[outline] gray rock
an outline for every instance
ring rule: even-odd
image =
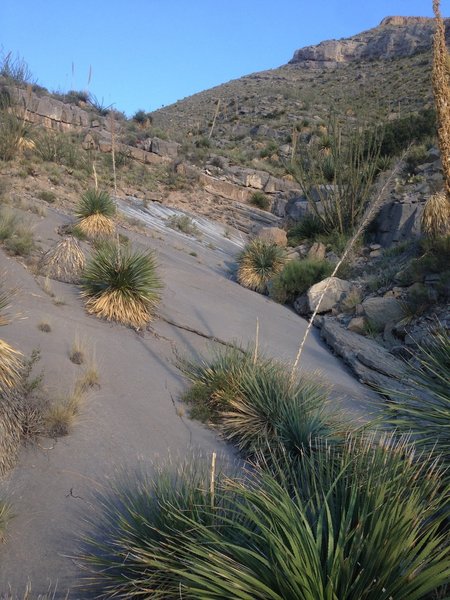
[[[308,315],[309,313],[309,306],[308,299],[306,294],[302,294],[296,298],[293,304],[294,309],[299,315],[304,316]]]
[[[403,310],[401,304],[396,298],[390,297],[376,297],[366,299],[362,304],[365,316],[378,329],[383,329],[387,323],[400,321],[403,316]]]
[[[352,332],[362,335],[364,335],[365,331],[365,318],[360,316],[358,318],[358,316],[351,319],[347,326],[347,329]]]
[[[400,381],[406,378],[406,365],[400,360],[396,358],[386,349],[373,340],[362,336],[345,329],[332,318],[324,318],[322,322],[321,335],[334,352],[344,360],[361,382],[368,384],[382,390],[384,395],[395,399],[397,393],[406,394],[412,394],[412,389]]]
[[[294,55],[290,62],[292,64],[300,63],[304,66],[314,68],[332,67],[340,63],[369,60],[389,60],[412,55],[417,52],[431,48],[434,29],[433,19],[422,17],[386,17],[378,27],[346,39],[325,41],[315,46],[309,46],[295,51]]]
[[[352,288],[352,284],[350,282],[334,277],[328,277],[310,288],[307,293],[309,308],[309,312],[314,312],[319,302],[320,304],[318,312],[323,313],[329,311],[338,304],[345,294],[349,293]],[[324,293],[322,300],[321,299],[322,293]]]
[[[171,158],[175,158],[178,156],[178,152],[179,144],[175,142],[171,142],[160,139],[156,137],[152,139],[150,151],[160,156]]]
[[[319,242],[314,242],[308,252],[308,258],[315,260],[322,260],[325,258],[326,252],[326,247],[323,243]]]

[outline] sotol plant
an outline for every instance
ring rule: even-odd
[[[110,321],[116,321],[137,328],[142,328],[153,318],[156,307],[159,301],[162,283],[157,271],[155,256],[151,251],[144,252],[134,251],[128,247],[122,247],[117,243],[107,242],[102,244],[85,268],[82,279],[82,294],[86,301],[86,308],[89,313]]]
[[[342,448],[319,443],[314,452],[306,452],[293,463],[287,456],[269,465],[255,466],[250,477],[226,477],[212,467],[210,472],[193,460],[174,471],[159,472],[154,480],[141,475],[133,481],[119,485],[102,498],[103,518],[95,518],[93,539],[88,540],[84,560],[94,571],[88,580],[102,597],[207,598],[254,600],[297,598],[301,600],[389,600],[422,600],[445,583],[450,575],[445,532],[441,528],[446,516],[441,508],[449,498],[442,489],[438,470],[434,464],[425,463],[417,469],[407,444],[403,441],[350,438]]]
[[[237,279],[240,284],[253,290],[263,293],[267,292],[267,286],[270,280],[281,271],[285,263],[285,253],[283,248],[260,239],[255,239],[246,246],[238,259],[238,268]]]
[[[115,203],[107,192],[90,189],[83,195],[77,208],[76,215],[79,220],[76,227],[83,233],[89,237],[94,238],[98,236],[109,236],[113,234],[115,227],[112,217],[115,215],[116,209]]]

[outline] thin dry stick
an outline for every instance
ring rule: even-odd
[[[95,164],[94,162],[92,166],[93,168],[93,173],[95,186],[95,190],[98,191],[98,181],[97,174],[95,166]]]
[[[348,243],[343,254],[333,271],[325,286],[314,311],[309,321],[295,360],[293,364],[291,375],[291,381],[293,381],[297,367],[299,363],[304,346],[324,297],[331,283],[331,278],[335,276],[343,262],[344,262],[357,240],[374,217],[380,208],[385,196],[387,189],[399,171],[402,162],[409,150],[409,146],[384,182],[377,194],[373,203],[370,204],[359,226],[353,236]]]
[[[215,479],[216,457],[216,452],[212,452],[211,471],[210,486],[211,504],[211,508],[214,508],[215,500]]]
[[[115,196],[117,196],[117,186],[116,173],[115,150],[115,124],[113,112],[111,110],[110,114],[111,132],[111,152],[112,158],[113,176],[114,188]]]
[[[219,112],[221,100],[220,101],[220,97],[217,102],[217,105],[215,113],[211,127],[208,137],[208,139],[210,139],[212,135],[215,125],[217,117]]]
[[[256,327],[255,346],[253,362],[254,366],[256,364],[258,356],[259,334],[259,318],[257,318],[256,323]]]

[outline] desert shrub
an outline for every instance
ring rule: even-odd
[[[23,109],[14,102],[8,89],[0,89],[0,160],[7,161],[13,160],[24,150],[34,147],[34,142],[31,137],[31,125],[25,121]]]
[[[132,120],[139,124],[139,125],[144,126],[151,125],[153,119],[152,118],[151,114],[141,109],[140,109],[136,111],[132,117]]]
[[[243,286],[262,293],[266,292],[269,281],[282,270],[285,262],[285,253],[284,249],[276,245],[257,238],[249,243],[238,257],[238,267],[237,280]]]
[[[422,282],[427,274],[431,273],[444,274],[449,271],[450,259],[450,235],[445,236],[429,238],[424,238],[420,241],[419,256],[413,259],[405,270],[402,276],[406,282],[410,283],[415,282]]]
[[[388,122],[379,128],[379,133],[382,137],[380,152],[381,155],[391,157],[399,155],[402,151],[406,150],[411,143],[422,143],[428,139],[436,137],[436,112],[432,109],[422,109],[417,114],[413,114]]]
[[[82,105],[86,105],[89,101],[89,92],[84,90],[68,90],[64,95],[65,102],[77,105],[78,106]]]
[[[42,200],[48,203],[53,204],[56,200],[56,195],[53,191],[49,190],[42,190],[38,192],[37,197]]]
[[[394,397],[394,401],[384,404],[384,416],[386,423],[390,424],[399,432],[412,433],[415,445],[427,454],[432,454],[441,458],[447,468],[446,479],[450,484],[450,422],[448,418],[450,411],[450,392],[448,383],[450,379],[450,338],[449,331],[442,326],[438,326],[436,331],[432,332],[427,343],[417,344],[417,361],[409,363],[406,380],[410,384],[413,391],[403,393],[400,389],[394,390],[389,390],[389,395]]]
[[[324,228],[322,222],[314,214],[308,213],[297,223],[290,228],[287,233],[288,242],[291,246],[295,246],[305,240],[314,240],[320,234],[324,233]]]
[[[269,449],[272,453],[283,445],[284,450],[295,455],[313,438],[321,437],[338,438],[341,425],[336,415],[330,410],[326,388],[313,382],[311,378],[303,377],[298,381],[292,379],[288,365],[249,352],[233,348],[217,351],[210,360],[203,358],[197,361],[180,360],[179,367],[193,384],[184,398],[193,408],[190,415],[206,419],[213,423],[226,439],[232,442],[246,455],[265,454]]]
[[[26,61],[18,54],[14,55],[11,51],[5,54],[1,51],[0,62],[0,76],[8,81],[8,83],[18,84],[22,86],[33,82],[33,75]]]
[[[272,298],[281,303],[292,302],[298,296],[304,293],[313,285],[329,276],[333,269],[332,265],[326,260],[315,260],[306,258],[302,260],[294,260],[287,262],[280,273],[272,280],[269,291]]]
[[[383,439],[377,444],[371,439],[359,441],[351,439],[341,448],[320,444],[293,463],[286,455],[268,469],[255,467],[251,476],[224,476],[222,472],[207,471],[192,460],[168,471],[159,470],[153,480],[141,473],[118,482],[113,489],[101,497],[102,514],[92,522],[93,535],[86,541],[83,562],[92,569],[88,582],[103,597],[205,598],[279,600],[284,598],[362,600],[420,600],[427,597],[447,581],[450,574],[445,533],[440,530],[446,514],[441,509],[448,500],[448,492],[440,491],[440,473],[433,464],[425,463],[417,469],[406,443]]]
[[[450,235],[450,202],[444,191],[433,194],[426,202],[421,220],[421,228],[422,232],[431,237],[437,237]]]
[[[13,212],[3,207],[0,211],[0,240],[11,253],[22,256],[28,256],[33,250],[35,246],[33,233],[30,227],[18,216]]]
[[[192,218],[187,215],[173,215],[168,218],[166,222],[167,226],[171,228],[182,232],[188,235],[195,235],[199,234],[199,230]]]
[[[427,161],[427,148],[423,145],[414,145],[409,151],[407,155],[405,160],[406,166],[406,170],[408,174],[416,174],[416,168]]]
[[[97,250],[84,270],[82,281],[83,296],[86,300],[86,308],[89,313],[110,321],[115,321],[138,328],[144,327],[153,318],[156,307],[159,301],[162,283],[157,271],[154,253],[150,251],[142,252],[110,242],[105,242]]]
[[[249,202],[253,205],[263,210],[269,210],[271,202],[268,196],[262,192],[258,191],[255,191],[251,196]]]
[[[373,132],[369,135],[360,127],[349,128],[344,131],[336,116],[332,116],[327,127],[330,143],[328,151],[324,153],[319,140],[301,147],[301,152],[289,166],[289,170],[300,186],[309,203],[310,210],[321,223],[326,233],[337,232],[341,234],[350,234],[359,222],[367,206],[375,179],[379,171],[377,165],[380,154],[381,136]]]
[[[35,151],[42,160],[48,162],[52,162],[74,168],[82,167],[85,161],[80,149],[79,142],[70,135],[66,133],[46,130],[42,129],[34,138],[35,146]]]
[[[104,236],[112,235],[115,227],[112,218],[116,212],[116,206],[110,195],[105,191],[100,191],[95,189],[91,189],[84,193],[77,207],[76,214],[79,220],[76,227],[83,232],[89,237]]]
[[[272,140],[261,150],[259,154],[261,158],[267,158],[271,156],[276,153],[277,153],[278,149],[278,144],[274,141]]]

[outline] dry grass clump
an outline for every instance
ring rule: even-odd
[[[22,365],[22,354],[13,348],[3,340],[0,339],[0,394],[1,394],[14,388],[19,383]]]
[[[79,414],[84,398],[84,394],[79,386],[75,385],[73,392],[66,398],[50,403],[44,417],[45,433],[51,437],[59,437],[68,435],[72,428],[75,421]]]
[[[105,237],[111,236],[115,230],[115,225],[112,217],[115,215],[116,209],[114,202],[107,192],[99,191],[95,190],[88,190],[82,197],[77,209],[76,214],[79,220],[76,226],[78,230],[90,238]]]
[[[22,423],[23,419],[22,406],[22,400],[20,394],[12,392],[2,392],[0,395],[0,477],[7,473],[14,465],[16,461],[22,437]]]
[[[422,232],[431,237],[445,236],[450,234],[450,195],[448,198],[444,191],[442,191],[432,195],[426,202],[422,216],[421,223]]]
[[[255,239],[246,246],[238,259],[238,268],[237,279],[240,284],[246,287],[261,293],[265,293],[269,282],[274,276],[281,272],[285,263],[285,253],[282,248],[272,243],[259,239]]]
[[[86,259],[83,251],[77,239],[71,236],[62,240],[44,254],[40,267],[41,273],[46,277],[68,283],[78,283],[80,278],[81,273],[85,266]]]
[[[159,301],[162,282],[157,272],[154,254],[150,251],[144,252],[134,251],[127,247],[123,248],[119,244],[105,243],[97,251],[84,271],[82,296],[86,298],[86,309],[89,313],[110,321],[114,321],[137,328],[143,327],[153,318],[156,307]]]
[[[115,229],[115,223],[108,217],[101,214],[95,214],[81,219],[77,224],[77,228],[89,238],[106,237],[113,236]]]
[[[11,509],[9,505],[5,502],[0,500],[0,543],[4,542],[5,536],[5,530],[8,522],[11,516]]]

